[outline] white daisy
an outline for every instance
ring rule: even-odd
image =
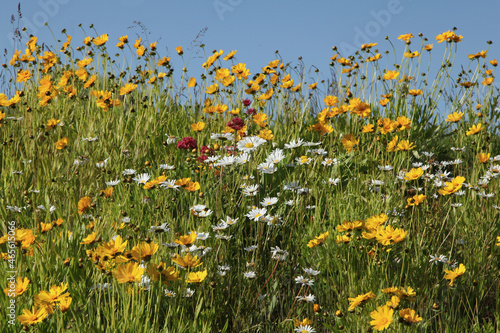
[[[283,150],[278,148],[271,152],[266,159],[265,162],[270,163],[278,164],[280,162],[286,157],[284,154]]]
[[[244,272],[243,274],[246,278],[251,279],[256,277],[256,273],[253,271],[247,271],[249,272]]]
[[[277,168],[275,164],[273,163],[266,163],[268,162],[259,164],[257,170],[265,174],[272,174],[277,171]]]
[[[289,143],[284,145],[285,150],[286,149],[290,149],[297,148],[304,144],[304,142],[303,140],[299,138],[296,142],[296,140],[294,140]]]
[[[321,162],[322,165],[327,166],[331,166],[335,165],[339,163],[337,159],[335,158],[333,159],[326,159]]]
[[[160,164],[159,167],[160,169],[169,170],[174,170],[175,168],[175,166],[173,166],[166,164]]]
[[[267,142],[267,141],[259,137],[255,136],[250,136],[244,138],[237,143],[237,149],[243,152],[247,152],[247,153],[255,151],[260,146]]]
[[[119,180],[112,180],[114,181],[105,182],[106,185],[109,186],[115,186],[121,181]]]
[[[174,189],[179,190],[177,189],[181,186],[175,184],[176,181],[174,180],[165,180],[167,181],[163,181],[159,184],[160,186],[160,187],[168,189]]]
[[[257,221],[266,214],[267,210],[266,208],[260,208],[262,209],[257,208],[253,208],[248,214],[244,215],[247,216],[250,220]]]
[[[278,202],[278,198],[276,197],[265,197],[261,203],[261,205],[265,207],[273,205],[277,203]]]
[[[152,177],[149,174],[145,173],[137,175],[138,176],[132,179],[138,183],[136,184],[144,184]]]
[[[304,272],[307,274],[315,276],[321,273],[320,272],[319,270],[315,270],[311,268],[303,268]]]
[[[122,173],[122,175],[134,175],[136,172],[136,170],[132,169],[125,169]]]

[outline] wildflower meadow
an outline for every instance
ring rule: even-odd
[[[331,51],[329,80],[320,79],[318,70],[309,71],[301,60],[282,59],[279,52],[258,70],[249,68],[235,50],[207,50],[203,44],[196,45],[204,61],[194,69],[189,52],[178,45],[171,54],[162,54],[157,42],[123,36],[116,41],[92,28],[54,33],[54,41],[41,41],[27,32],[21,32],[22,46],[0,68],[4,82],[0,96],[0,241],[1,261],[0,332],[346,332],[494,332],[499,330],[500,252],[500,124],[499,91],[495,84],[496,59],[488,53],[489,42],[465,58],[455,56],[463,38],[455,29],[432,36],[409,33],[362,45],[355,54],[340,54],[335,46]],[[381,43],[393,50],[380,52]]]

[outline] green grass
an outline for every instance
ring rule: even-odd
[[[279,58],[276,68],[261,69],[268,72],[253,94],[245,92],[260,73],[251,73],[226,87],[215,78],[218,67],[230,69],[241,61],[218,59],[198,76],[196,88],[186,85],[198,68],[189,67],[189,55],[170,55],[173,59],[159,67],[158,60],[164,57],[145,44],[146,54],[138,57],[131,41],[115,55],[112,40],[101,46],[72,44],[62,53],[60,45],[40,47],[40,41],[32,46],[34,62],[14,61],[3,68],[5,100],[0,98],[2,120],[0,130],[0,198],[2,269],[0,275],[3,287],[8,287],[8,272],[30,280],[27,290],[17,297],[14,325],[10,325],[7,310],[1,310],[0,323],[3,332],[20,331],[22,309],[53,309],[53,313],[24,330],[36,332],[293,332],[295,320],[310,319],[315,332],[354,332],[371,330],[371,313],[395,296],[381,291],[391,287],[404,288],[387,329],[394,332],[492,332],[499,329],[499,267],[497,238],[500,234],[498,196],[482,198],[482,194],[499,194],[500,157],[498,110],[499,90],[492,84],[481,84],[485,78],[494,77],[495,68],[488,58],[454,59],[459,42],[435,43],[433,51],[425,51],[425,38],[417,37],[406,47],[421,54],[413,59],[397,55],[395,49],[377,61],[365,61],[379,52],[376,46],[358,52],[342,67],[339,54],[331,63],[333,76],[330,81],[306,81],[306,74]],[[245,137],[264,136],[263,144],[250,153],[247,163],[219,166],[199,160],[204,145],[217,157],[241,157],[225,147],[237,145]],[[202,265],[182,270],[174,261],[174,254],[185,255],[181,247],[167,246],[192,231],[210,234],[207,239],[195,239]],[[164,181],[190,178],[192,188],[166,189],[157,184],[148,189],[132,180],[141,173]],[[153,279],[148,283],[118,282],[119,268],[138,262],[150,268],[134,276]],[[211,138],[211,134],[228,130],[227,123],[238,116],[246,127],[229,142]],[[279,147],[285,155],[270,175],[259,170],[269,154]],[[262,208],[265,197],[277,197],[277,203],[267,207],[268,220],[253,221],[247,215],[254,208]],[[59,85],[65,71],[79,71],[77,62],[87,57],[93,60],[84,70],[89,77],[81,81],[75,73]],[[41,304],[42,295],[67,282],[66,295]],[[412,324],[404,323],[399,310],[412,308],[423,320]],[[444,195],[438,192],[457,176],[465,177],[464,185]],[[415,163],[428,166],[417,180],[403,180]],[[461,263],[467,269],[452,284],[443,276]],[[128,242],[122,253],[108,254],[116,235]],[[170,266],[176,272],[177,281],[152,281]],[[408,150],[387,149],[396,136],[415,147]],[[349,311],[350,299],[369,292],[375,296]],[[179,149],[176,144],[189,135],[197,141],[197,149]],[[189,273],[207,270],[207,277],[198,283],[187,283]],[[436,72],[432,72],[430,54],[443,53],[443,61]],[[319,144],[286,149],[284,145],[298,139]],[[211,212],[206,218],[193,215],[195,205],[205,205]],[[221,231],[212,229],[228,216],[238,221]],[[341,231],[337,228],[346,221],[360,221],[358,229]],[[268,117],[262,124],[246,112],[252,108]],[[171,72],[178,59],[187,69],[178,77]],[[16,82],[19,70],[29,70],[32,76],[25,82]],[[9,243],[9,221],[15,221],[17,238]],[[463,119],[454,123],[445,120],[453,112],[464,112]],[[390,226],[404,233],[398,240],[385,234]],[[227,105],[226,112],[209,114],[210,105]],[[426,196],[422,203],[411,207],[409,199],[421,193]],[[145,244],[158,245],[158,251],[144,258]],[[337,104],[328,108],[322,99],[329,95],[338,97]],[[244,195],[241,185],[259,185],[252,195]],[[98,95],[99,91],[110,93],[105,111]],[[0,298],[1,309],[11,304],[8,290]],[[299,275],[315,281],[309,287],[295,282]],[[394,81],[382,78],[389,69],[400,73]],[[37,57],[45,54],[54,61],[50,69]],[[129,82],[138,87],[121,96],[119,92]],[[205,88],[219,82],[219,92],[207,94]],[[448,260],[432,264],[431,255],[444,255]],[[206,127],[194,133],[190,125],[202,121]],[[483,130],[467,135],[473,125],[481,123]],[[81,244],[94,231],[97,238],[90,244]],[[285,185],[298,181],[298,190],[285,190]],[[149,230],[167,222],[167,232]],[[56,142],[67,137],[67,145],[56,150]],[[71,303],[65,312],[60,302],[70,297]],[[317,276],[308,275],[303,268],[321,271]],[[261,102],[261,97],[272,88],[272,97]],[[220,265],[230,266],[224,275],[218,274]],[[90,197],[89,205],[79,206],[80,199]],[[53,82],[45,93],[42,79]],[[43,232],[41,223],[52,223],[52,228]],[[92,86],[84,87],[92,75],[97,77]],[[125,169],[135,169],[135,175],[123,175]],[[30,230],[35,238],[31,240],[21,229]],[[421,95],[410,96],[412,89],[421,89]],[[380,126],[385,117],[389,125],[385,131]],[[56,126],[49,126],[49,119],[61,120]],[[191,297],[184,297],[188,287],[195,292]],[[378,103],[389,93],[387,106]],[[491,154],[481,164],[480,153]],[[16,251],[9,262],[9,245]],[[297,298],[315,295],[312,302]],[[244,273],[255,272],[255,278],[246,278]],[[337,159],[328,166],[321,163],[329,159]],[[110,197],[101,191],[113,187]],[[369,222],[378,216],[381,226]],[[470,88],[457,84],[472,81]],[[68,85],[77,91],[70,97]],[[368,123],[374,125],[372,132],[366,131]],[[404,295],[411,286],[415,294]],[[165,288],[176,295],[166,297]],[[105,184],[120,179],[114,187]],[[165,163],[175,168],[159,168]],[[228,113],[239,108],[239,115]]]

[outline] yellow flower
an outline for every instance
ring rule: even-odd
[[[379,101],[379,103],[380,105],[384,107],[388,104],[390,100],[386,98],[385,98]]]
[[[266,140],[270,140],[274,139],[274,136],[271,130],[267,129],[263,129],[265,130],[260,130],[258,137],[259,137]]]
[[[55,145],[56,149],[60,150],[67,146],[69,142],[69,139],[66,137],[64,137],[56,142]]]
[[[199,190],[201,188],[199,183],[197,182],[189,182],[188,184],[184,189],[190,192],[193,192]]]
[[[179,237],[179,239],[175,239],[174,242],[180,245],[188,245],[193,244],[197,237],[197,233],[194,231],[193,230],[190,234],[184,235]]]
[[[16,82],[26,82],[30,79],[32,75],[30,70],[26,69],[27,70],[21,70],[18,74],[16,80]]]
[[[45,126],[46,129],[51,129],[55,127],[56,125],[60,123],[60,120],[53,119],[49,119],[46,125]]]
[[[490,153],[481,153],[478,155],[478,159],[480,163],[485,163],[489,160],[490,156]]]
[[[92,42],[97,46],[103,45],[107,42],[109,38],[108,34],[104,34],[99,37],[93,39]]]
[[[417,89],[415,90],[409,90],[408,93],[409,94],[413,96],[417,96],[422,94],[423,92],[421,90]]]
[[[133,45],[133,47],[137,49],[140,45],[141,41],[141,38],[137,39]]]
[[[203,270],[205,271],[194,272],[190,272],[187,279],[185,280],[189,283],[201,283],[207,276],[207,270]]]
[[[92,43],[93,37],[87,36],[89,37],[84,38],[83,44],[88,45],[86,46],[90,45],[91,41]]]
[[[483,128],[481,123],[480,123],[476,125],[472,125],[466,133],[467,136],[476,134],[476,133],[480,132]]]
[[[343,145],[347,153],[351,152],[354,148],[356,148],[359,143],[359,142],[353,134],[348,134],[342,138],[341,142]]]
[[[312,90],[316,89],[317,87],[317,83],[313,83],[309,85],[308,84],[308,88]]]
[[[64,313],[65,312],[68,310],[70,305],[72,301],[72,298],[68,296],[60,300],[59,305],[60,310]]]
[[[352,298],[348,298],[348,299],[350,302],[351,303],[348,309],[349,311],[353,311],[356,307],[362,304],[371,299],[375,298],[375,296],[371,291],[367,293],[356,296],[358,297]]]
[[[250,71],[246,68],[246,64],[242,63],[238,63],[237,65],[232,66],[231,70],[236,76],[239,80],[244,79],[246,80],[250,74]]]
[[[182,46],[179,46],[175,48],[176,52],[180,55],[184,54],[183,53],[183,49]]]
[[[323,233],[318,236],[317,236],[312,240],[308,242],[307,246],[310,248],[312,248],[322,244],[325,241],[329,234],[328,230],[327,232]]]
[[[453,42],[459,42],[462,40],[463,36],[459,35],[457,35],[452,31],[450,30],[436,36],[436,40],[440,43],[444,41]]]
[[[41,222],[40,225],[40,229],[41,229],[40,231],[42,234],[52,229],[53,227],[51,223],[47,223]]]
[[[442,195],[449,195],[454,193],[458,191],[462,187],[463,183],[465,180],[465,178],[461,176],[457,176],[450,181],[452,182],[445,182],[446,186],[442,189],[438,190],[438,192]]]
[[[423,169],[419,168],[412,168],[410,171],[405,174],[404,179],[405,180],[414,180],[420,178],[423,174]]]
[[[21,324],[26,326],[42,322],[47,316],[48,314],[46,309],[45,308],[41,308],[37,309],[33,306],[31,311],[30,312],[27,308],[22,310],[23,314],[18,316],[17,318],[18,320]]]
[[[191,129],[196,132],[197,131],[202,131],[205,127],[205,123],[203,122],[197,122],[199,123],[195,123],[191,124]]]
[[[191,87],[195,87],[197,85],[196,78],[194,77],[192,77],[188,80],[187,85],[187,86],[191,88]]]
[[[139,262],[143,260],[147,261],[157,252],[159,248],[158,244],[154,243],[155,242],[147,243],[146,244],[145,242],[138,245],[134,246],[130,252],[130,254],[135,260]]]
[[[27,289],[30,282],[30,280],[26,277],[25,276],[24,281],[22,278],[18,277],[15,284],[15,288],[10,289],[12,288],[9,287],[4,289],[4,293],[9,297],[14,297],[22,295]]]
[[[362,131],[364,133],[369,133],[374,132],[374,125],[372,124],[367,124],[363,126]]]
[[[413,142],[411,143],[410,144],[409,140],[403,140],[399,142],[396,148],[396,151],[400,151],[402,150],[407,151],[411,150],[416,147],[415,146]]]
[[[370,313],[370,317],[374,320],[370,321],[370,323],[373,327],[373,329],[381,331],[387,329],[389,326],[393,321],[393,316],[394,310],[386,305],[382,306],[380,306],[375,310]]]
[[[399,76],[399,72],[391,70],[389,71],[387,71],[383,76],[384,79],[387,80],[391,80],[395,79]]]
[[[146,50],[144,45],[140,45],[136,50],[136,54],[140,57],[142,57],[144,55],[145,51]]]
[[[427,44],[429,45],[425,45],[424,48],[426,51],[431,51],[433,48],[433,44]]]
[[[122,87],[120,88],[119,93],[121,95],[125,95],[129,93],[137,88],[137,85],[129,83],[127,83]]]
[[[205,90],[205,92],[208,94],[212,94],[218,91],[218,84],[214,84],[210,86],[208,86]]]
[[[84,238],[80,244],[84,245],[88,245],[93,244],[97,237],[97,232],[92,232],[91,234]]]
[[[464,115],[464,113],[462,112],[455,112],[453,113],[448,115],[446,119],[445,120],[449,122],[457,122],[461,120]]]
[[[404,34],[399,36],[398,39],[398,40],[402,40],[406,42],[407,42],[412,38],[414,37],[413,34],[409,33],[408,34]]]
[[[260,101],[264,100],[268,100],[272,97],[273,93],[273,88],[271,88],[268,90],[263,94],[258,97],[259,102]]]
[[[445,273],[444,278],[450,280],[449,286],[453,286],[455,279],[456,279],[464,273],[465,273],[466,269],[464,265],[460,263],[459,267],[453,270],[449,270],[445,269]]]
[[[417,323],[422,321],[422,317],[418,316],[415,312],[415,310],[408,308],[407,308],[399,311],[399,315],[402,317],[405,322],[409,324],[413,323]]]
[[[495,59],[491,60],[489,62],[492,66],[496,67],[498,64],[497,60]]]
[[[494,82],[494,78],[492,77],[488,77],[490,78],[486,78],[482,81],[482,85],[490,85]]]
[[[158,68],[160,66],[162,66],[168,64],[170,61],[170,57],[164,57],[160,59],[159,59],[157,63]]]
[[[197,255],[193,256],[189,253],[188,253],[183,257],[182,257],[177,254],[174,255],[172,259],[173,262],[184,268],[194,268],[199,266],[202,264],[201,259],[200,257],[199,259]]]
[[[139,264],[135,262],[130,262],[120,266],[112,272],[113,276],[117,279],[118,283],[135,282],[140,282],[143,274],[145,270],[144,268],[139,268]]]
[[[88,66],[91,62],[92,64],[93,59],[91,58],[85,58],[77,62],[77,66],[81,68]]]
[[[80,216],[86,208],[90,207],[90,205],[92,200],[90,197],[86,196],[82,198],[81,198],[78,203],[78,209]]]
[[[418,195],[416,195],[411,198],[407,198],[408,207],[409,206],[413,206],[418,205],[423,202],[426,198],[426,196],[422,194]]]
[[[223,58],[223,60],[227,61],[231,59],[232,59],[237,52],[238,51],[231,51],[228,55]]]
[[[395,150],[398,140],[399,139],[397,135],[388,143],[387,148],[387,152],[393,152]]]

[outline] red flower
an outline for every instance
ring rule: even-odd
[[[227,123],[227,126],[235,130],[236,131],[238,131],[244,127],[244,122],[241,118],[237,117],[233,117],[231,121]]]
[[[180,149],[197,149],[197,145],[196,140],[192,137],[185,137],[177,143],[177,148]]]
[[[242,101],[243,105],[245,106],[249,106],[251,104],[251,100],[250,99],[246,99]]]
[[[249,108],[246,112],[247,115],[252,115],[256,114],[256,110],[253,108]]]

